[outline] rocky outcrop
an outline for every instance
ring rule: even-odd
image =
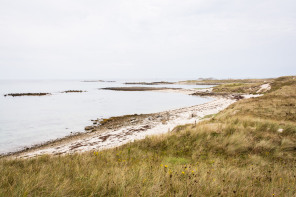
[[[18,96],[39,96],[52,95],[49,93],[9,93],[11,94],[7,94],[3,95],[6,97],[7,96],[17,97]]]
[[[101,89],[107,90],[122,91],[146,91],[161,90],[168,90],[175,89],[173,90],[179,89],[181,88],[174,88],[158,87],[106,87],[108,88],[103,88]]]
[[[161,82],[127,82],[123,84],[132,85],[156,85],[171,84],[176,84],[173,82],[159,81]]]
[[[88,91],[78,90],[68,90],[66,91],[61,92],[64,93],[79,93],[86,92]]]

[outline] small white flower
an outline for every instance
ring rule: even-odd
[[[279,131],[277,132],[282,133],[283,131],[283,129],[281,128],[277,130]]]

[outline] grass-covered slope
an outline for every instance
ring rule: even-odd
[[[186,125],[177,127],[170,133],[165,135],[150,137],[143,140],[128,144],[116,149],[57,157],[43,156],[35,159],[19,160],[0,160],[0,196],[7,196],[221,196],[296,196],[296,190],[296,94],[296,77],[286,77],[273,80],[271,91],[261,97],[238,101],[222,112],[196,125]]]
[[[219,79],[205,79],[193,80],[181,81],[177,83],[183,84],[200,85],[212,85],[229,84],[243,84],[260,83],[267,83],[273,80],[272,78],[268,78],[264,79]]]
[[[213,86],[213,92],[216,93],[236,93],[251,94],[255,94],[259,93],[261,94],[267,91],[271,92],[276,90],[282,87],[292,85],[295,83],[295,76],[290,76],[286,77],[282,77],[275,79],[266,79],[262,80],[258,79],[254,80],[217,80],[217,86]],[[263,84],[268,85],[267,84],[271,85],[271,90],[266,90],[260,91],[262,85],[265,85]]]
[[[218,93],[240,93],[249,94],[253,94],[260,90],[260,86],[264,83],[227,83],[225,84],[221,84],[217,86],[213,87],[213,92]]]

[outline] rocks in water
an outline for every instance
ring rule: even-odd
[[[93,126],[87,126],[86,125],[85,130],[92,130],[96,128]]]
[[[92,121],[94,126],[99,126],[101,121],[102,120],[104,119],[98,119],[100,118],[92,120],[90,121]]]
[[[173,82],[159,81],[161,82],[127,82],[123,84],[132,85],[155,85],[170,84],[176,84]]]
[[[42,96],[51,95],[51,93],[11,93],[3,95],[6,97],[7,96],[17,97],[20,96]],[[79,90],[69,90],[61,92],[62,93],[80,93],[85,92],[87,91]]]
[[[121,91],[146,91],[161,90],[172,90],[181,89],[179,88],[175,88],[159,87],[105,87],[107,88],[102,88],[100,89],[106,90]]]
[[[3,95],[6,97],[7,96],[17,97],[18,96],[39,96],[52,95],[49,93],[9,93],[11,94],[7,94]]]
[[[78,90],[68,90],[66,91],[61,92],[64,93],[79,93],[86,92],[88,91]]]

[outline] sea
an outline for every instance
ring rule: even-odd
[[[140,114],[153,113],[186,107],[208,102],[212,99],[178,93],[158,92],[149,91],[135,92],[105,90],[101,89],[106,87],[147,86],[149,85],[126,85],[125,82],[132,82],[129,80],[114,80],[90,82],[86,82],[83,80],[0,80],[0,154],[4,154],[21,150],[35,145],[67,136],[77,132],[84,132],[85,126],[92,125],[91,120],[131,114]],[[206,88],[212,86],[165,84],[163,85],[153,85],[157,87],[190,88]],[[52,93],[51,95],[41,96],[24,96],[18,97],[4,96],[5,94],[14,93],[38,93],[40,92]],[[68,90],[81,90],[86,92],[78,93],[61,93]]]

